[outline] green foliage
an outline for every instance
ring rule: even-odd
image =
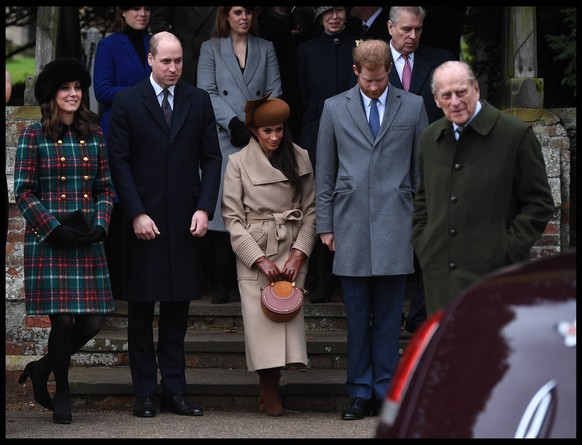
[[[557,53],[556,60],[561,60],[568,61],[566,67],[564,76],[560,83],[565,86],[574,88],[574,96],[576,96],[576,8],[566,8],[561,11],[565,16],[564,21],[569,31],[568,35],[561,34],[556,36],[548,35],[546,37],[550,48]]]
[[[13,85],[24,84],[27,78],[35,75],[35,57],[14,57],[6,60],[6,69],[10,74],[12,81]]]

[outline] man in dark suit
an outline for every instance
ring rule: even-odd
[[[152,69],[151,75],[134,86],[119,92],[114,99],[110,121],[108,138],[111,172],[123,211],[123,296],[128,302],[128,339],[130,368],[136,400],[133,412],[136,417],[152,417],[156,415],[154,400],[157,387],[157,367],[153,335],[154,305],[159,300],[159,327],[157,359],[160,368],[162,396],[160,409],[183,415],[199,416],[203,414],[202,409],[192,406],[186,398],[184,345],[190,300],[201,298],[201,238],[205,235],[218,198],[222,157],[219,146],[214,112],[208,93],[181,80],[183,54],[179,38],[168,32],[160,32],[151,38],[147,61]]]
[[[420,44],[426,12],[421,6],[409,7],[396,6],[390,8],[390,17],[387,24],[387,28],[391,36],[390,45],[395,68],[390,72],[390,83],[398,88],[402,88],[412,93],[422,96],[430,124],[443,116],[442,110],[437,107],[432,93],[431,86],[432,73],[437,66],[446,61],[454,60],[454,55],[449,51]],[[426,318],[426,311],[424,299],[424,290],[422,270],[415,254],[415,272],[407,278],[407,293],[410,299],[409,309],[406,318],[405,329],[410,332],[415,332],[419,326]],[[407,56],[411,72],[409,88],[405,86],[403,80],[405,58]]]
[[[351,16],[356,19],[350,20],[350,30],[362,39],[381,39],[387,41],[391,40],[388,31],[387,24],[389,17],[389,11],[387,7],[379,6],[353,6],[350,11]]]
[[[152,34],[164,31],[169,31],[176,35],[180,40],[182,44],[184,57],[183,64],[183,73],[181,79],[193,85],[197,85],[197,66],[200,53],[200,48],[202,43],[210,38],[212,30],[215,25],[217,7],[213,6],[187,6],[183,7],[173,6],[166,7],[160,6],[153,6],[151,15],[150,26]]]
[[[363,40],[354,51],[354,71],[358,78],[358,85],[325,100],[318,135],[316,157],[316,229],[322,242],[330,251],[334,251],[333,273],[340,277],[348,329],[347,388],[350,402],[342,413],[342,420],[357,420],[379,411],[399,359],[399,339],[406,275],[413,272],[413,253],[410,241],[414,192],[418,183],[418,142],[428,122],[422,98],[389,85],[388,78],[392,65],[388,42],[379,39]]]

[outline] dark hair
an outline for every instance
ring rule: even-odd
[[[270,162],[276,168],[282,172],[285,176],[300,192],[302,188],[301,182],[301,178],[298,172],[297,159],[290,128],[286,121],[284,124],[284,133],[278,149],[273,152]],[[252,137],[258,141],[258,139],[253,132]]]
[[[227,21],[229,13],[233,6],[218,6],[216,11],[215,24],[211,36],[217,38],[228,37],[230,34],[230,27]],[[259,18],[255,18],[255,14],[254,7],[250,6],[243,6],[247,11],[251,11],[253,14],[250,30],[249,28],[249,33],[255,36],[259,36],[258,28]]]
[[[128,26],[122,13],[133,8],[140,8],[137,6],[117,6],[116,9],[114,21],[114,32],[118,32],[122,33],[125,32]],[[145,8],[149,8],[151,12],[151,7],[145,5]],[[149,27],[149,21],[148,24]]]
[[[51,100],[40,105],[42,130],[43,135],[49,139],[56,142],[62,132],[63,124],[60,118],[59,110],[55,96]],[[81,137],[87,137],[88,134],[98,131],[100,128],[98,122],[98,116],[90,110],[86,102],[86,96],[83,95],[79,108],[74,115],[74,120],[72,125],[77,131]]]

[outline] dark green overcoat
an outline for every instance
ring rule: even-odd
[[[424,275],[426,305],[428,315],[449,304],[466,287],[485,274],[503,266],[529,258],[531,247],[542,234],[554,211],[554,203],[548,183],[544,159],[540,144],[529,124],[498,110],[483,100],[482,109],[470,123],[457,141],[454,137],[452,125],[445,117],[428,126],[420,140],[421,179],[414,203],[412,241]]]

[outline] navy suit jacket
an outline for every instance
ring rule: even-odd
[[[443,113],[436,105],[431,89],[432,74],[436,68],[445,61],[456,60],[451,51],[424,45],[420,45],[418,49],[414,52],[414,63],[412,72],[411,83],[409,92],[422,96],[430,124],[431,123],[442,117]],[[394,67],[390,73],[389,80],[392,85],[400,89],[404,89],[397,71]]]

